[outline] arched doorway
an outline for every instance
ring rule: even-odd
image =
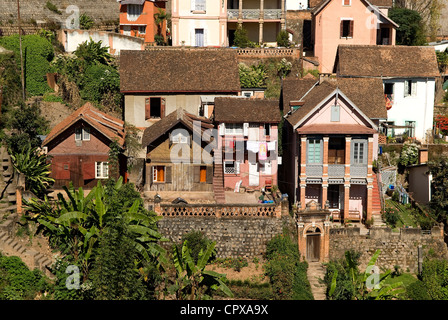
[[[320,261],[321,236],[321,231],[317,226],[315,227],[310,227],[306,232],[306,258],[308,262],[311,262]]]

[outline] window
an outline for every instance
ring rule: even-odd
[[[156,97],[152,97],[150,98],[146,98],[145,101],[145,120],[152,119],[159,119],[164,117],[165,115],[165,106],[166,102],[165,98]]]
[[[224,164],[224,174],[239,174],[239,162],[235,161],[225,161]]]
[[[264,135],[266,136],[270,136],[271,132],[271,128],[270,124],[264,124]]]
[[[409,137],[415,137],[415,131],[416,121],[405,121],[405,125],[411,127],[407,128],[406,133],[408,136]]]
[[[143,10],[143,5],[133,4],[128,4],[127,7],[127,16],[129,21],[134,21],[138,19],[138,18],[141,14]]]
[[[143,34],[142,35],[146,34],[146,26],[139,26],[138,29],[139,34]]]
[[[153,171],[152,173],[153,175],[153,182],[165,182],[165,166],[154,166],[152,167]]]
[[[354,140],[352,141],[353,149],[353,164],[366,164],[367,162],[367,143],[364,141],[359,141]]]
[[[385,83],[384,86],[384,94],[390,99],[394,98],[393,97],[394,91],[394,84],[392,83]]]
[[[228,135],[242,135],[243,133],[243,125],[241,124],[226,124],[225,127],[225,134]]]
[[[343,38],[353,38],[354,22],[353,20],[341,20],[340,31],[340,37]]]
[[[126,25],[124,26],[123,27],[123,34],[126,35],[131,35],[131,26]]]
[[[350,6],[351,4],[351,0],[342,0],[343,4],[343,6]]]
[[[204,29],[195,29],[195,46],[202,47],[204,46]]]
[[[308,142],[308,163],[322,163],[321,158],[321,140],[319,139],[309,139]]]
[[[188,143],[188,141],[189,135],[183,132],[179,132],[179,130],[174,130],[171,136],[171,142],[174,143]]]
[[[75,141],[82,141],[82,140],[86,141],[90,141],[90,128],[86,127],[82,128],[76,128],[75,131]]]
[[[251,91],[242,91],[242,95],[247,98],[249,98],[253,96],[253,92]]]
[[[266,175],[270,175],[272,171],[272,165],[270,161],[264,161],[264,163],[260,163],[260,171],[261,173]]]
[[[95,178],[98,179],[107,179],[109,176],[109,170],[108,163],[106,162],[95,162],[96,169],[95,172]]]
[[[417,82],[415,81],[410,80],[406,80],[404,84],[404,97],[415,96],[416,96],[417,86]]]
[[[206,11],[206,0],[191,0],[191,5],[192,11]]]
[[[207,174],[207,170],[206,166],[201,166],[200,169],[200,177],[199,181],[202,183],[205,183],[206,181]]]
[[[334,122],[339,122],[340,120],[340,106],[338,105],[332,105],[331,108],[331,121]]]
[[[345,164],[345,139],[343,138],[331,138],[329,139],[328,152],[328,164]]]

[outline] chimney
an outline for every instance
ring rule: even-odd
[[[428,162],[428,149],[422,149],[424,148],[420,149],[419,150],[419,164],[424,164]]]

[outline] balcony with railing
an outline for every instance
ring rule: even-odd
[[[261,13],[260,15],[261,11],[260,9],[242,9],[242,19],[245,20],[256,20],[260,19]],[[266,20],[280,20],[281,18],[281,13],[282,15],[281,9],[265,9],[261,12],[263,12],[263,19]],[[227,13],[228,20],[238,20],[239,16],[239,9],[229,9],[228,8]]]
[[[328,167],[328,174],[329,178],[343,178],[345,175],[345,165],[343,164],[329,164]]]

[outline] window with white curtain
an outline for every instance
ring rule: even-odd
[[[138,19],[138,18],[141,14],[143,10],[143,5],[133,4],[128,4],[127,7],[127,16],[129,21],[134,21]]]

